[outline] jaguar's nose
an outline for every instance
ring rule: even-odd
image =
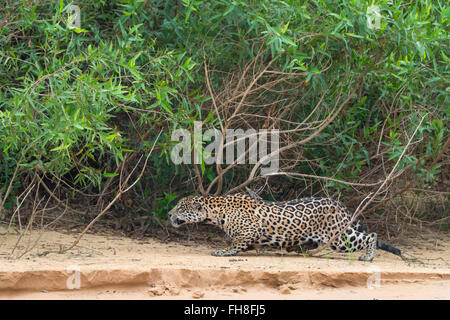
[[[176,205],[175,207],[171,209],[168,213],[168,217],[170,218],[176,213],[177,207]]]

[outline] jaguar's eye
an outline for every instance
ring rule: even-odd
[[[196,210],[199,211],[203,208],[202,207],[200,204],[197,204],[195,207]]]

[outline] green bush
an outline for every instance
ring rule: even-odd
[[[162,133],[140,186],[142,200],[153,193],[151,205],[154,213],[161,218],[175,191],[180,195],[192,192],[192,187],[199,187],[192,166],[174,166],[169,160],[171,128],[192,128],[193,120],[202,120],[206,127],[220,127],[207,82],[218,96],[229,91],[250,64],[247,78],[243,78],[242,83],[248,85],[258,71],[269,65],[273,73],[255,81],[258,86],[270,85],[278,74],[291,74],[268,90],[251,95],[251,103],[260,106],[272,105],[281,116],[280,129],[289,130],[308,116],[321,98],[323,92],[327,92],[316,121],[323,119],[341,96],[350,95],[348,104],[333,122],[315,138],[286,157],[304,157],[289,170],[355,182],[364,174],[372,181],[379,176],[380,153],[390,162],[396,161],[421,117],[425,115],[414,146],[402,160],[400,168],[409,169],[409,179],[416,179],[419,184],[433,186],[441,178],[441,162],[433,163],[448,139],[449,99],[449,47],[448,28],[450,10],[445,1],[362,0],[264,1],[215,0],[211,1],[171,0],[149,0],[75,1],[81,12],[80,28],[69,28],[67,9],[71,2],[62,1],[10,1],[0,4],[0,90],[0,185],[4,186],[2,195],[14,177],[6,208],[11,208],[32,177],[37,174],[53,181],[60,179],[83,194],[95,194],[117,175],[117,169],[125,160],[125,155],[149,149],[161,129]],[[224,191],[244,182],[252,166],[241,165],[224,175]],[[371,4],[378,6],[381,15],[379,28],[369,28],[367,10]],[[259,128],[268,119],[269,107],[252,108],[244,110],[262,116],[249,125]],[[200,179],[207,186],[217,175],[216,166],[201,165]],[[329,181],[325,186],[338,191],[347,188],[345,184]],[[282,113],[285,104],[281,101],[294,101],[289,112]],[[323,186],[313,183],[309,193],[320,191]],[[205,64],[210,72],[206,80]],[[243,124],[233,121],[230,126]]]

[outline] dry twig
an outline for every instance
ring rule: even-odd
[[[98,219],[100,219],[111,207],[121,196],[132,188],[141,178],[144,172],[149,158],[163,130],[161,130],[155,140],[151,149],[148,154],[146,158],[140,173],[133,183],[128,186],[128,182],[139,163],[142,158],[142,155],[141,157],[129,175],[125,178],[123,182],[120,181],[119,185],[119,189],[116,195],[113,199],[84,229],[79,235],[75,241],[67,248],[61,248],[61,252],[66,252],[74,248],[78,244],[81,239]],[[122,168],[121,173],[125,164],[126,163],[122,163]],[[122,173],[119,178],[122,180]]]

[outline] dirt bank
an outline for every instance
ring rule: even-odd
[[[48,252],[70,244],[77,234],[67,234],[50,231],[41,234],[35,230],[16,246],[17,236],[9,234],[0,236],[0,299],[170,299],[193,298],[218,299],[375,299],[450,299],[450,236],[442,235],[427,244],[421,241],[420,245],[410,244],[404,251],[420,260],[409,265],[394,255],[379,250],[373,263],[357,261],[358,254],[338,254],[330,251],[319,257],[305,257],[278,251],[250,252],[234,257],[212,257],[209,252],[216,246],[223,246],[223,243],[200,244],[194,241],[184,243],[164,242],[150,238],[139,240],[109,235],[86,235],[75,250],[62,254]],[[19,259],[10,259],[13,248],[15,258],[32,246],[39,235],[41,239],[32,250]],[[0,233],[7,231],[0,228]]]

